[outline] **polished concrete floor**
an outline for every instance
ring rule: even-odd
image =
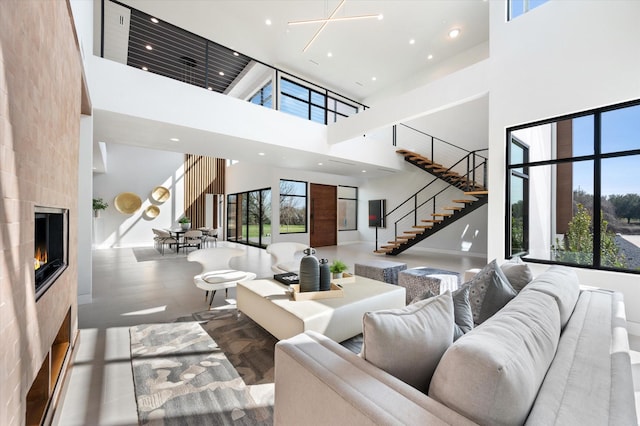
[[[200,272],[200,265],[188,262],[184,254],[167,253],[161,260],[138,262],[131,248],[95,250],[93,254],[93,301],[78,307],[78,319],[80,331],[80,342],[69,378],[65,387],[64,399],[56,418],[59,425],[106,425],[121,426],[138,424],[131,369],[128,327],[138,324],[168,322],[209,308],[203,292],[194,286],[192,277]],[[484,266],[486,259],[467,256],[454,256],[417,250],[407,252],[395,258],[381,257],[387,260],[395,260],[407,263],[409,267],[430,266],[462,272],[467,269]],[[355,263],[361,260],[382,258],[372,253],[373,245],[357,243],[317,249],[316,257],[343,260],[352,272]],[[262,249],[238,246],[246,250],[246,254],[232,259],[230,266],[235,269],[253,272],[259,277],[271,277],[271,257]],[[227,303],[221,291],[214,298],[214,307]],[[235,289],[229,289],[229,299],[235,298]]]
[[[203,292],[193,285],[192,276],[200,272],[200,265],[187,262],[185,255],[168,253],[160,260],[138,262],[131,248],[97,250],[93,252],[93,303],[80,305],[78,311],[80,334],[79,344],[70,374],[66,383],[62,402],[54,421],[60,425],[104,425],[121,426],[138,424],[131,369],[128,327],[138,324],[168,322],[209,308]],[[456,256],[421,250],[410,250],[395,258],[381,257],[386,260],[404,261],[409,267],[430,266],[462,272],[471,268],[481,267],[486,263],[486,259],[469,256]],[[369,259],[381,259],[380,255],[373,255],[371,245],[358,243],[317,249],[316,257],[343,260],[352,272],[357,261]],[[270,277],[271,258],[264,250],[245,246],[238,246],[246,250],[245,255],[232,259],[230,266],[235,269],[253,272],[259,277]],[[636,395],[636,407],[640,407],[640,352],[632,352]],[[214,307],[229,303],[235,296],[235,289],[230,289],[228,302],[220,291],[214,301]],[[631,336],[630,341],[632,349],[640,350],[640,337]]]

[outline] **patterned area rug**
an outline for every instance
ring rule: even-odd
[[[235,306],[231,305],[179,318],[173,323],[134,326],[130,328],[133,373],[140,425],[263,425],[272,424],[274,379],[274,347],[278,340],[245,315],[238,317]],[[341,343],[350,350],[358,354],[362,345],[362,334]]]
[[[269,363],[270,367],[255,370],[243,368],[240,363],[237,371],[221,348],[196,321],[165,324],[141,325],[130,328],[133,376],[140,424],[145,425],[251,425],[272,424],[273,388],[273,357]],[[230,321],[230,316],[235,317],[235,309],[231,312],[221,312],[222,322]],[[244,371],[245,375],[258,384],[252,386],[246,384],[238,371]],[[232,329],[229,334],[236,333]]]

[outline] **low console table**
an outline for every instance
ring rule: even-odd
[[[277,338],[286,339],[308,330],[317,331],[337,342],[346,340],[361,333],[364,312],[386,309],[405,307],[405,288],[362,277],[356,276],[354,281],[342,283],[343,297],[300,301],[294,301],[291,297],[288,287],[274,280],[266,279],[238,282],[237,287],[237,308]]]

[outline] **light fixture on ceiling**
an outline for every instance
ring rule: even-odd
[[[206,88],[210,91],[211,91],[214,89],[210,86]]]
[[[178,142],[181,140],[178,138],[172,137],[174,138],[170,138],[170,141],[174,142]]]
[[[409,40],[409,44],[412,45],[416,44],[415,43],[415,38],[414,40],[413,38]]]
[[[430,53],[427,57],[428,61],[429,60],[433,59],[433,55],[431,54]]]
[[[271,26],[272,25],[272,21],[270,19],[266,19],[265,22],[265,23],[267,26]]]
[[[461,30],[458,28],[454,28],[450,30],[448,34],[449,38],[453,39],[457,38],[460,34]]]
[[[377,81],[377,77],[374,76],[374,78],[373,76],[371,80],[373,81]]]
[[[265,156],[265,153],[263,152],[259,152],[258,155],[261,156]]]
[[[223,71],[221,71],[218,73],[220,76],[224,76],[225,75]]]
[[[145,47],[146,49],[150,51],[154,49],[153,48],[151,45],[147,44]]]
[[[366,173],[366,170],[362,170],[362,173]]]
[[[233,55],[237,57],[238,55],[239,57],[239,53],[237,52],[233,52]]]
[[[328,57],[332,57],[333,56],[332,52],[328,52],[327,55]]]
[[[307,20],[289,21],[287,25],[300,25],[321,23],[322,24],[304,48],[302,52],[306,52],[312,44],[323,31],[329,22],[336,22],[369,19],[374,19],[383,20],[383,14],[376,14],[352,16],[336,17],[336,15],[343,6],[346,0],[342,0],[327,18],[311,19]]]
[[[142,66],[141,69],[144,71],[148,71],[148,68],[146,66]]]
[[[156,23],[160,22],[159,21],[157,18],[153,17],[150,18],[151,22]]]
[[[321,166],[324,164],[321,162],[316,163],[319,165],[317,166]]]

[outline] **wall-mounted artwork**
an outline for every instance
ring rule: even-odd
[[[158,206],[152,205],[148,206],[145,210],[145,216],[150,219],[154,219],[158,216],[160,212],[160,208]]]
[[[369,227],[385,227],[386,205],[386,200],[383,199],[379,200],[369,200],[369,210],[368,215]]]
[[[170,190],[165,187],[161,186],[157,186],[152,190],[151,194],[151,198],[155,201],[159,203],[163,203],[167,201],[170,197]]]
[[[128,192],[124,192],[115,197],[114,205],[117,210],[121,213],[126,214],[132,214],[139,210],[142,204],[142,201],[138,195],[134,193]]]

